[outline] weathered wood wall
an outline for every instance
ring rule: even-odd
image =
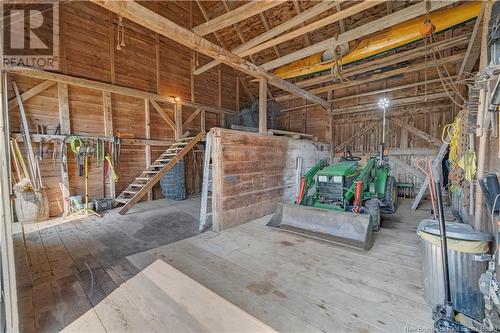
[[[60,37],[61,73],[119,85],[190,101],[236,110],[239,102],[245,102],[245,95],[240,93],[240,101],[236,100],[236,84],[239,84],[235,72],[227,66],[217,67],[200,76],[191,78],[192,65],[199,66],[210,60],[177,43],[124,19],[125,35],[125,46],[117,50],[117,32],[118,16],[90,2],[60,2]],[[68,85],[68,92],[71,133],[76,135],[105,136],[102,91]],[[144,99],[111,93],[111,104],[114,134],[125,138],[146,139],[146,120]],[[26,101],[25,106],[31,132],[35,134],[37,122],[46,126],[51,134],[59,123],[58,95],[57,84]],[[116,194],[120,193],[146,166],[146,153],[144,145],[122,145],[121,156],[116,168],[120,178],[116,185]],[[188,28],[205,22],[196,4],[184,1],[143,2],[144,4],[178,24]],[[43,180],[48,192],[51,216],[60,215],[63,207],[60,186],[61,178],[59,154],[54,162],[48,157],[41,163]],[[174,130],[168,125],[150,104],[150,140],[174,140]],[[109,188],[103,186],[103,170],[91,160],[89,190],[91,199],[109,195]],[[83,194],[83,178],[79,176],[74,155],[68,152],[70,195]],[[199,191],[199,168],[194,163],[200,159],[189,157],[186,161],[187,192],[194,193]],[[26,91],[43,81],[18,75],[9,75],[8,81],[15,80],[21,92]],[[9,112],[11,132],[20,132],[19,110],[16,106]],[[219,115],[206,112],[206,129],[218,125],[221,121]],[[195,133],[199,131],[201,120],[199,115],[183,129]],[[152,147],[151,158],[155,159],[166,147]],[[170,118],[174,119],[172,105],[161,104]],[[183,106],[184,122],[195,109]],[[15,96],[9,83],[8,99]],[[52,143],[46,146],[50,155]]]
[[[423,180],[422,174],[416,167],[416,160],[432,158],[441,141],[443,126],[452,122],[455,112],[451,101],[443,92],[443,88],[440,82],[436,82],[439,76],[435,68],[428,68],[426,74],[424,70],[412,72],[386,79],[353,86],[341,87],[331,92],[329,96],[334,108],[331,114],[317,106],[299,107],[306,104],[305,100],[296,99],[280,102],[280,110],[288,110],[280,113],[278,125],[280,129],[302,132],[316,135],[320,140],[331,144],[334,153],[340,155],[344,146],[348,145],[352,152],[359,155],[374,155],[379,149],[382,130],[382,111],[375,106],[380,97],[387,97],[392,102],[387,111],[386,147],[395,154],[390,158],[391,172],[398,181],[413,183],[417,188]],[[407,88],[384,92],[386,88],[402,86],[425,81],[425,77],[433,82]],[[446,67],[451,76],[455,74],[457,64],[451,64]],[[412,103],[401,103],[399,101],[413,97],[422,99]],[[400,127],[401,123],[409,125],[410,129]],[[438,93],[442,95],[438,98],[433,97]],[[425,102],[425,96],[429,96],[429,100]]]
[[[307,140],[296,140],[283,137],[270,136],[253,133],[214,128],[212,139],[213,183],[212,204],[214,230],[219,231],[241,224],[274,212],[278,201],[293,202],[295,191],[296,163],[297,156],[302,158],[302,171],[306,171],[321,159],[329,159],[329,145]]]

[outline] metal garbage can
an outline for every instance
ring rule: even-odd
[[[480,291],[478,281],[481,274],[487,270],[488,262],[488,255],[492,239],[491,235],[475,231],[469,224],[446,222],[446,231],[448,243],[448,249],[451,296],[454,309],[478,320],[482,320],[484,316],[484,305],[483,296]],[[442,304],[444,299],[444,287],[440,238],[439,221],[427,219],[420,222],[417,232],[421,239],[423,254],[423,271],[425,299],[427,303],[433,307],[437,304]]]

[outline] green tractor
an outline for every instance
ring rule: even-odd
[[[369,250],[373,244],[373,231],[378,231],[381,225],[381,213],[395,213],[397,197],[395,178],[389,175],[389,166],[386,158],[381,154],[368,160],[361,166],[359,157],[355,157],[346,151],[341,161],[330,165],[323,160],[307,171],[301,179],[299,195],[295,205],[280,203],[277,212],[267,225],[295,233]]]

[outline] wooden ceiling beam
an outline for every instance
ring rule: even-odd
[[[422,107],[418,104],[414,105],[408,105],[388,110],[387,110],[386,118],[399,117],[411,117],[424,114],[431,113],[446,112],[450,112],[452,106],[448,103],[444,104],[435,102],[431,105],[426,105]],[[365,121],[375,121],[383,119],[379,109],[367,111],[370,113],[357,113],[346,116],[347,115],[340,115],[334,118],[334,122],[336,125],[341,124]]]
[[[299,15],[297,15],[277,26],[249,41],[230,51],[237,55],[242,56],[242,52],[246,51],[252,48],[293,28],[331,8],[333,8],[337,2],[346,0],[331,1],[327,0],[321,2]],[[193,72],[194,75],[198,75],[218,65],[219,61],[215,60],[199,68]]]
[[[427,10],[426,6],[427,0],[403,9],[374,21],[348,31],[335,37],[330,38],[305,48],[289,54],[261,65],[265,70],[271,70],[309,56],[326,50],[336,45],[341,45],[368,35],[385,29],[392,26],[417,17],[426,14]],[[429,2],[430,11],[438,10],[459,0],[438,0]],[[337,15],[341,18],[339,14],[346,12],[353,8],[367,3],[371,4],[376,3],[376,0],[363,2],[362,3],[348,8],[339,13],[333,14],[332,16]],[[323,20],[320,20],[316,22],[317,24]],[[283,38],[278,38],[275,40],[280,40]],[[267,47],[272,46],[267,43]],[[260,50],[261,45],[258,46]]]
[[[376,59],[343,69],[342,74],[343,77],[348,77],[364,73],[384,67],[407,61],[414,60],[425,56],[428,51],[426,46],[416,47],[416,48]],[[464,36],[459,36],[440,41],[434,44],[434,47],[442,51],[443,50],[459,46],[466,45],[471,35],[466,35]],[[295,83],[298,86],[303,88],[309,86],[315,85],[332,81],[333,77],[329,72],[328,74],[303,80]]]
[[[328,25],[336,22],[385,2],[385,0],[371,0],[362,2],[340,11],[305,26],[284,34],[260,44],[248,50],[241,53],[242,57],[259,52],[273,46],[290,40]],[[291,56],[298,54],[304,50],[304,52],[315,49],[324,42],[320,42],[279,58],[265,64],[262,66],[272,67],[274,63],[280,63],[285,59],[287,59]],[[336,38],[335,37],[328,39],[329,43],[325,50],[335,44],[335,42],[331,42]],[[353,36],[347,32],[338,36]],[[320,52],[321,50],[306,55],[308,55]],[[337,45],[343,44],[344,42],[340,43],[337,43]]]
[[[347,100],[376,95],[383,94],[390,92],[418,87],[426,84],[429,85],[433,85],[442,81],[439,78],[435,79],[424,81],[415,82],[398,86],[381,89],[370,91],[365,92],[353,95],[349,95],[338,98],[327,100],[332,103],[332,107],[335,107],[335,103]],[[310,107],[315,105],[308,104],[307,106],[302,105],[286,108],[279,111],[284,112],[291,111],[301,109],[305,107]],[[450,79],[452,80],[456,79],[456,76],[451,76]]]
[[[198,35],[203,36],[226,27],[244,20],[250,17],[277,6],[287,1],[281,0],[258,0],[260,1],[253,0],[229,12],[219,16],[207,22],[201,24],[194,28],[192,31]]]
[[[341,33],[345,33],[347,29],[346,24],[344,19],[340,19],[338,22],[339,24],[339,28]],[[337,5],[336,3],[336,8],[337,12],[338,12],[342,11],[341,5],[339,2]]]
[[[242,85],[243,89],[252,103],[255,101],[255,97],[252,93],[248,87],[247,81],[242,77],[238,76],[239,80]],[[203,16],[206,21],[209,21],[208,13],[206,11],[199,0],[195,0]],[[214,36],[219,45],[225,49],[227,49],[225,45],[225,44],[220,36],[217,32],[213,32]]]
[[[442,59],[440,59],[414,64],[396,69],[372,75],[368,77],[355,80],[351,80],[344,83],[336,83],[322,87],[308,90],[310,92],[314,94],[319,94],[338,89],[342,89],[388,78],[399,75],[403,75],[412,72],[424,69],[447,64],[461,62],[465,53],[461,53]],[[279,102],[296,98],[291,95],[285,95],[274,98],[274,100]]]
[[[483,18],[485,6],[485,2],[483,2],[480,12],[476,20],[470,39],[463,61],[461,65],[458,73],[457,80],[460,80],[463,74],[471,72],[474,66],[478,59],[481,52],[481,38],[482,34]]]
[[[272,27],[267,16],[265,12],[259,14],[262,22],[266,31],[267,32],[271,30],[272,28]],[[281,52],[278,46],[274,46],[273,48],[275,53],[277,57],[279,57],[281,56]]]
[[[162,35],[178,42],[185,46],[218,60],[250,76],[261,79],[265,79],[268,83],[281,89],[317,104],[321,105],[324,109],[329,109],[329,103],[323,99],[296,86],[264,70],[260,67],[250,63],[240,57],[205,39],[189,30],[182,27],[162,16],[133,1],[90,0],[100,6],[118,14],[138,24]]]
[[[407,105],[412,105],[424,103],[429,103],[438,100],[449,99],[449,96],[447,92],[439,92],[430,94],[426,94],[390,100],[390,107],[395,107]],[[357,113],[366,111],[379,109],[377,101],[372,103],[363,104],[350,107],[344,107],[337,109],[332,109],[332,115],[341,115],[353,113]]]
[[[300,4],[298,0],[293,0],[294,8],[295,11],[297,15],[299,15],[303,12],[302,11]],[[309,33],[305,33],[307,34],[304,34],[304,39],[307,46],[308,46],[312,45],[312,41]],[[303,26],[306,24],[302,23],[302,27]],[[276,47],[276,45],[272,46],[275,47]],[[338,4],[337,5],[338,7]]]
[[[234,23],[233,26],[235,30],[238,37],[242,43],[245,43],[245,38],[244,38],[242,33],[238,22],[236,23]],[[226,0],[222,0],[223,5],[227,13],[231,12],[231,10]],[[269,96],[273,97],[274,95],[268,84],[267,87],[267,88]],[[256,62],[252,56],[249,56],[250,60],[253,64],[256,64]],[[262,15],[263,13],[261,12],[260,14]]]

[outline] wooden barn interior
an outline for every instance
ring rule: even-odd
[[[424,330],[444,332],[443,327],[466,327],[471,331],[500,331],[496,249],[500,206],[498,176],[500,169],[499,120],[500,88],[500,6],[494,1],[424,0],[306,0],[52,1],[3,1],[3,12],[0,145],[1,215],[2,331],[13,332],[417,332]],[[49,54],[34,41],[51,46]]]

